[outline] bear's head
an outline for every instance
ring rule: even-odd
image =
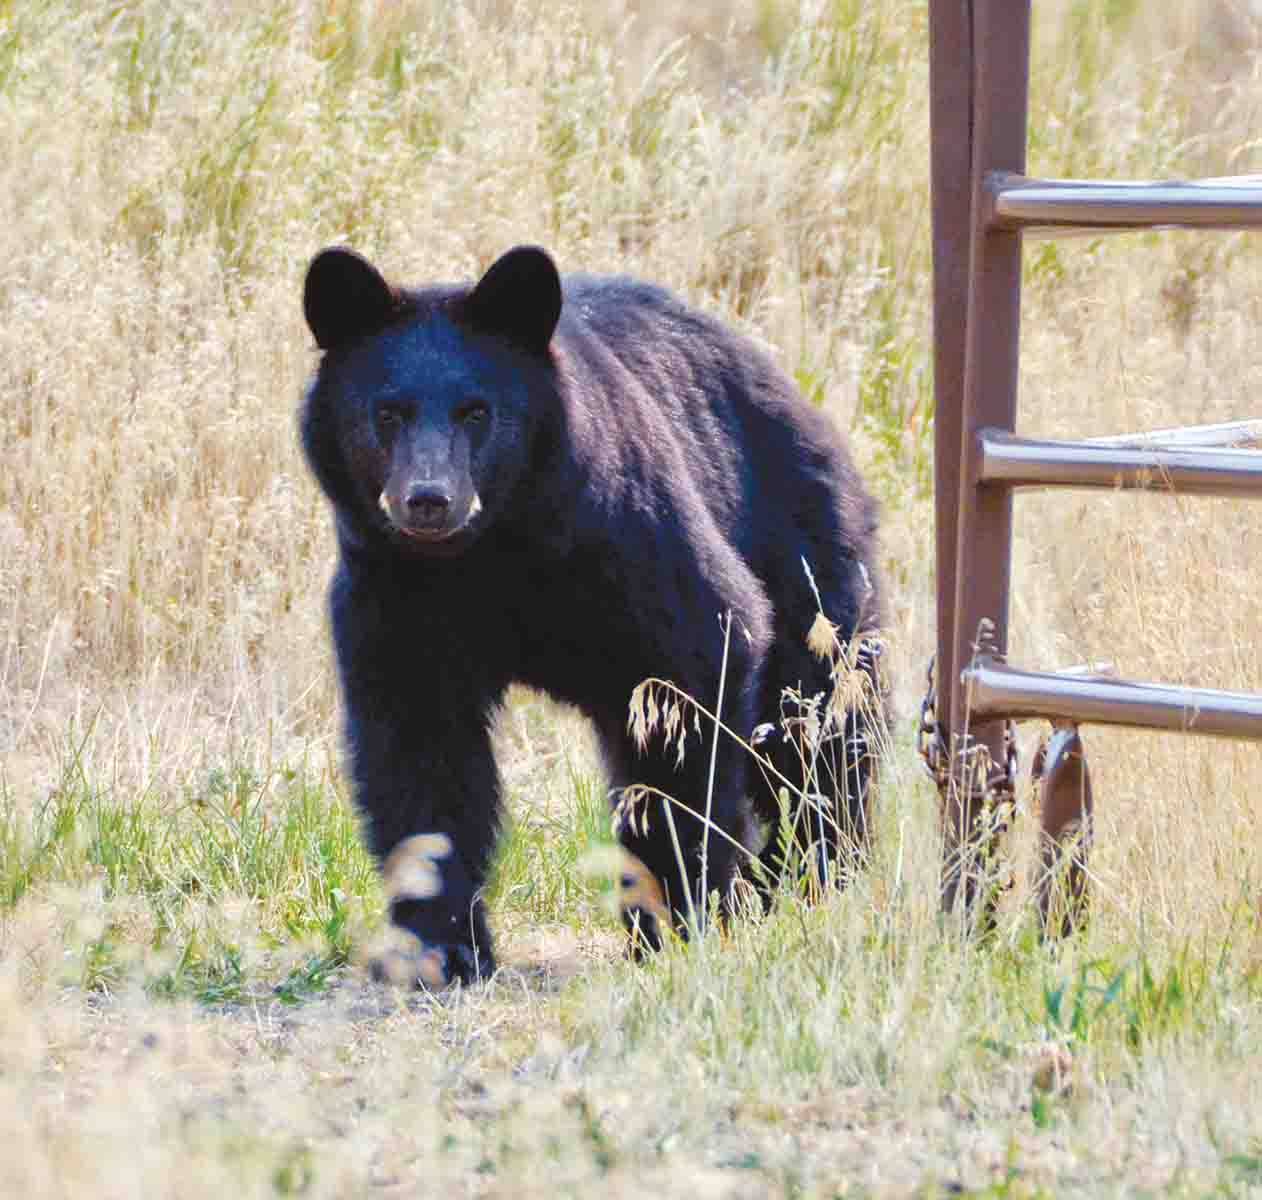
[[[318,253],[307,271],[303,306],[309,327],[324,354],[301,415],[304,448],[319,481],[334,504],[343,534],[362,547],[385,544],[393,551],[423,557],[451,557],[465,552],[508,506],[527,469],[539,423],[546,418],[555,385],[550,343],[562,309],[561,284],[555,265],[543,249],[522,246],[501,256],[474,287],[440,286],[409,292],[392,287],[375,267],[351,250],[335,247]]]

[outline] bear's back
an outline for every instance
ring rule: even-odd
[[[603,447],[642,444],[645,457],[679,483],[682,476],[692,483],[722,528],[751,560],[765,558],[793,527],[840,526],[834,532],[850,545],[867,547],[876,517],[834,423],[803,399],[795,385],[758,343],[658,286],[625,276],[570,275],[563,278],[564,304],[554,343],[562,357],[582,364],[569,375],[583,392],[574,402],[595,408],[595,427],[617,435],[599,438]],[[641,459],[631,469],[649,469]]]

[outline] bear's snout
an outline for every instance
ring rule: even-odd
[[[405,503],[410,521],[427,528],[443,526],[452,502],[451,494],[445,487],[432,483],[414,483],[407,489]]]
[[[387,486],[379,496],[379,507],[394,528],[416,541],[427,543],[445,542],[463,531],[483,509],[476,491],[466,503],[452,487],[440,481],[414,481],[401,488]]]

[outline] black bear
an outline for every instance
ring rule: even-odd
[[[654,675],[713,705],[724,655],[723,614],[731,614],[722,720],[741,737],[779,719],[786,689],[808,697],[831,690],[828,666],[807,648],[806,637],[820,608],[844,639],[874,628],[881,614],[871,569],[876,512],[837,433],[754,343],[655,286],[624,277],[560,276],[546,251],[520,246],[501,256],[476,284],[396,289],[367,260],[344,248],[325,249],[309,265],[304,294],[305,317],[323,355],[301,411],[306,457],[334,509],[341,558],[331,585],[331,625],[345,707],[350,771],[369,846],[381,862],[418,834],[448,852],[437,863],[441,886],[393,900],[390,917],[441,959],[440,977],[469,981],[494,968],[481,894],[496,836],[500,794],[489,729],[507,686],[517,680],[577,706],[595,722],[614,787],[645,784],[647,810],[622,826],[621,841],[651,872],[677,919],[714,888],[727,895],[757,837],[782,817],[775,779],[731,738],[721,739],[712,771],[709,741],[679,761],[674,747],[638,744],[628,729],[628,702],[635,685]],[[870,723],[853,713],[846,723],[841,808],[804,835],[817,853],[840,856],[844,830],[863,832],[871,746]],[[800,787],[804,773],[794,737],[769,740],[770,762]],[[789,838],[771,836],[760,855],[776,871]],[[672,834],[660,794],[678,799]],[[703,810],[712,821],[702,880]]]

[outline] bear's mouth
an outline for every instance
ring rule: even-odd
[[[392,523],[393,527],[408,538],[419,542],[431,544],[445,542],[456,536],[464,530],[464,524],[453,529],[441,530],[416,529]]]

